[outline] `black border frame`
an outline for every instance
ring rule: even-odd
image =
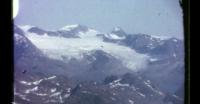
[[[0,62],[1,69],[0,70],[0,95],[1,99],[0,100],[0,104],[12,104],[13,98],[13,83],[14,79],[13,75],[14,69],[13,50],[14,52],[13,41],[13,28],[12,9],[12,0],[5,0],[7,1],[2,1],[0,8],[0,14],[1,12],[0,20],[1,18],[0,27],[0,52],[0,57],[1,61]],[[185,52],[185,96],[184,100],[185,104],[190,104],[190,59],[190,0],[182,0],[182,3],[180,0],[180,6],[182,7],[183,11],[183,16],[184,22],[183,20],[184,26],[184,32]]]

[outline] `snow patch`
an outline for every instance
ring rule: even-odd
[[[150,58],[149,61],[152,62],[158,61],[158,59],[156,58]]]
[[[171,95],[174,97],[179,100],[183,100],[183,99],[176,95]]]
[[[28,85],[32,85],[32,83],[31,82],[21,81],[20,82],[21,84]]]
[[[115,96],[116,94],[117,93],[113,93],[111,94]]]
[[[172,38],[168,36],[162,36],[164,35],[160,36],[162,35],[151,35],[151,37],[161,40],[166,40]]]
[[[173,39],[174,42],[178,42],[178,40],[177,39]]]
[[[80,25],[77,24],[73,24],[75,25],[68,25],[61,28],[60,30],[67,31],[71,31],[73,29],[78,27]]]
[[[53,93],[58,89],[54,88],[52,90],[51,88],[51,93]]]
[[[148,86],[151,90],[159,94],[160,95],[164,95],[162,92],[154,88],[150,85],[150,83],[151,85],[150,80],[146,80],[148,81],[144,81],[144,84]]]
[[[61,84],[57,83],[55,84],[58,86]]]
[[[174,53],[173,52],[173,57],[177,58],[176,57],[178,56]]]
[[[148,48],[153,49],[155,48],[153,44],[151,43],[147,45]]]
[[[60,103],[64,103],[62,96],[59,96]]]
[[[38,86],[35,87],[31,89],[26,90],[25,93],[27,94],[31,92],[38,91]]]
[[[67,91],[69,94],[71,92],[71,88],[68,88]]]
[[[129,99],[128,101],[130,104],[134,104],[134,101]]]
[[[55,79],[56,77],[57,76],[53,76],[46,79],[47,80]]]
[[[38,96],[47,96],[49,94],[41,93],[34,93]]]
[[[115,31],[120,31],[122,29],[118,27],[116,27],[112,30]]]
[[[143,94],[144,93],[138,92],[137,92],[140,96],[145,97],[147,96]]]
[[[130,87],[130,85],[128,84],[122,84],[118,81],[121,81],[121,79],[119,79],[114,81],[110,83],[109,82],[110,88],[121,87]]]
[[[50,80],[56,78],[56,76],[51,76],[53,77],[49,77],[47,78],[41,79],[31,82],[24,81],[20,81],[21,84],[27,85],[31,86],[29,85],[39,85],[42,81],[46,80]]]
[[[111,33],[109,34],[105,34],[106,37],[110,39],[119,40],[125,39],[125,36],[119,37],[121,36],[119,36],[115,34]]]
[[[18,104],[20,103],[12,102],[12,104]]]
[[[51,95],[49,96],[51,97],[58,96],[62,93],[61,92],[58,92],[54,93]]]
[[[32,83],[35,85],[36,85],[40,84],[43,80],[44,79],[41,79]]]
[[[111,97],[111,100],[115,101],[117,100],[113,97]]]
[[[87,94],[91,93],[87,91],[82,91],[82,93],[89,93]]]
[[[131,87],[134,91],[138,90],[134,87],[136,86],[131,86]]]
[[[70,95],[71,94],[66,94],[65,93],[64,98],[68,98]]]

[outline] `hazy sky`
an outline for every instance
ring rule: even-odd
[[[107,32],[111,31],[113,27],[119,26],[129,33],[142,33],[154,35],[172,36],[182,38],[183,36],[182,11],[178,4],[178,0],[20,0],[20,7],[18,16],[15,19],[16,24],[21,25],[31,25],[38,26],[45,29],[52,29],[54,30],[62,27],[66,25],[75,24],[80,24],[88,26],[96,29],[103,32]]]

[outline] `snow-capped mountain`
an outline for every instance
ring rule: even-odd
[[[119,27],[115,27],[111,32],[112,33],[108,33],[104,35],[105,39],[116,41],[114,40],[121,40],[125,39],[127,34]]]
[[[127,34],[123,29],[119,27],[114,27],[116,28],[112,28],[114,29],[110,32],[113,34],[115,34],[120,37],[126,36]]]
[[[15,26],[14,30],[15,48],[15,98],[15,103],[37,103],[60,104],[64,103],[75,104],[122,104],[145,104],[148,102],[152,102],[149,104],[167,104],[177,102],[176,104],[182,104],[183,97],[178,98],[173,96],[183,85],[184,69],[184,54],[183,41],[175,38],[162,39],[158,37],[142,34],[128,34],[119,27],[114,28],[110,33],[102,33],[92,28],[81,25],[69,25],[57,30],[45,30],[35,26],[26,26]],[[87,101],[88,97],[92,100]],[[67,88],[71,88],[70,92]],[[128,96],[127,99],[123,97]],[[115,76],[110,78],[109,76]]]
[[[38,35],[37,32],[31,32],[29,31],[33,29],[31,28],[26,31],[25,29],[26,36],[31,42],[45,54],[49,57],[53,59],[62,60],[62,61],[73,58],[80,60],[82,59],[84,54],[89,54],[94,50],[102,50],[107,53],[110,54],[116,58],[121,60],[123,64],[127,66],[127,67],[132,70],[136,69],[135,70],[139,67],[144,66],[144,62],[145,64],[148,57],[149,56],[135,52],[135,50],[125,46],[107,42],[104,42],[102,38],[97,36],[98,32],[96,30],[90,29],[85,29],[86,27],[83,28],[82,26],[77,26],[76,28],[73,24],[73,26],[70,26],[62,28],[63,31],[72,32],[71,34],[64,33],[65,37],[61,37],[63,36],[59,34],[56,36],[49,36],[47,32],[42,35]],[[75,35],[79,38],[73,37],[75,38],[66,38],[67,36],[72,34]],[[76,33],[74,33],[74,30],[76,30]],[[65,57],[64,59],[62,58]]]

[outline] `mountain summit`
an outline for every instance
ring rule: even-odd
[[[127,35],[125,31],[120,27],[116,27],[112,29],[114,30],[111,31],[112,34],[116,34],[117,36],[122,37],[126,35]]]
[[[86,26],[84,26],[79,24],[75,24],[73,25],[67,25],[63,27],[60,29],[58,30],[65,31],[87,31],[89,28]]]

